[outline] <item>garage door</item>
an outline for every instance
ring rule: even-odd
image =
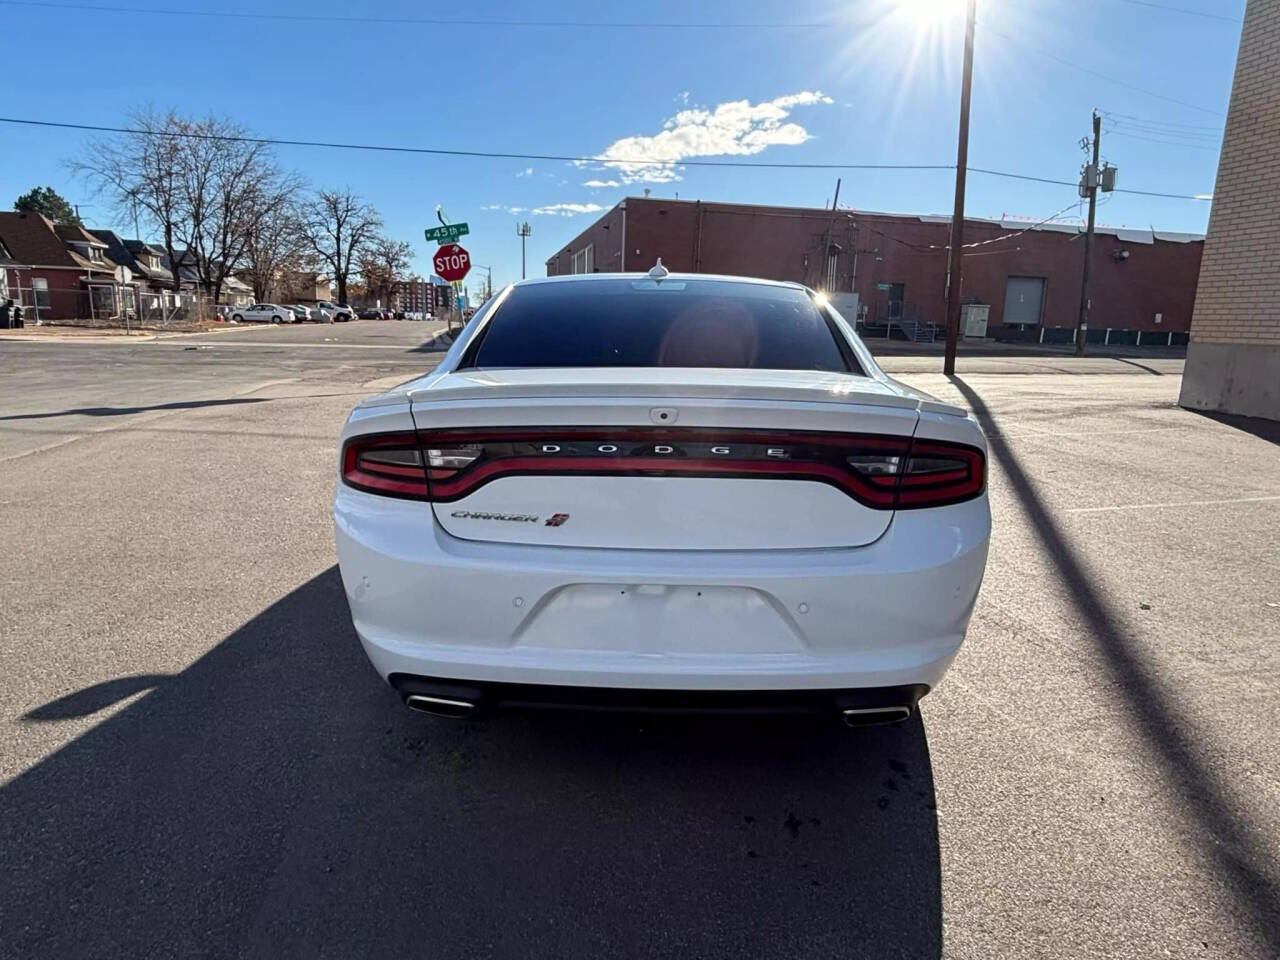
[[[1018,277],[1010,276],[1007,281],[1006,297],[1003,321],[1004,325],[1036,325],[1040,323],[1045,283],[1045,277]]]

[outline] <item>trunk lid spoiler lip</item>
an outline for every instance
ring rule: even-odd
[[[560,376],[536,379],[519,370],[511,377],[508,371],[470,371],[429,375],[395,396],[396,400],[408,399],[414,406],[445,402],[479,400],[530,400],[553,397],[561,398],[626,397],[665,399],[707,399],[852,404],[908,409],[964,418],[968,411],[936,400],[892,380],[841,374],[796,375],[789,371],[769,371],[743,379],[716,381],[724,372],[686,369],[661,368],[661,375],[648,374],[648,368],[626,368],[628,375],[588,368],[574,368],[575,377]]]

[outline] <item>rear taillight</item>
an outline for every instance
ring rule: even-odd
[[[411,432],[357,436],[347,441],[342,454],[342,479],[348,485],[367,492],[412,499],[429,499],[427,477],[417,436]]]
[[[606,428],[547,428],[535,430],[445,430],[363,436],[348,441],[343,453],[343,480],[351,486],[374,493],[441,502],[457,501],[495,479],[517,476],[601,475],[792,479],[827,483],[875,509],[909,509],[955,503],[978,496],[984,488],[984,455],[978,448],[946,442],[880,435],[797,433],[780,434],[741,430]]]
[[[906,509],[955,503],[974,498],[983,491],[985,483],[985,457],[981,450],[969,446],[914,438],[898,490],[897,509]]]

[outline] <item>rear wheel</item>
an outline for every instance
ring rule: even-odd
[[[282,318],[277,315],[273,315],[271,319],[272,323],[278,324],[282,322]]]
[[[237,313],[232,316],[232,321],[239,323],[243,322],[244,319],[242,315]]]

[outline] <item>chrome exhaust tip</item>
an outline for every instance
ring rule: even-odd
[[[406,707],[417,712],[455,719],[462,719],[472,716],[476,711],[476,704],[470,701],[444,698],[420,694],[410,694],[405,699]]]
[[[841,711],[843,721],[847,726],[854,727],[899,723],[909,718],[912,712],[910,706],[900,706],[845,709]]]

